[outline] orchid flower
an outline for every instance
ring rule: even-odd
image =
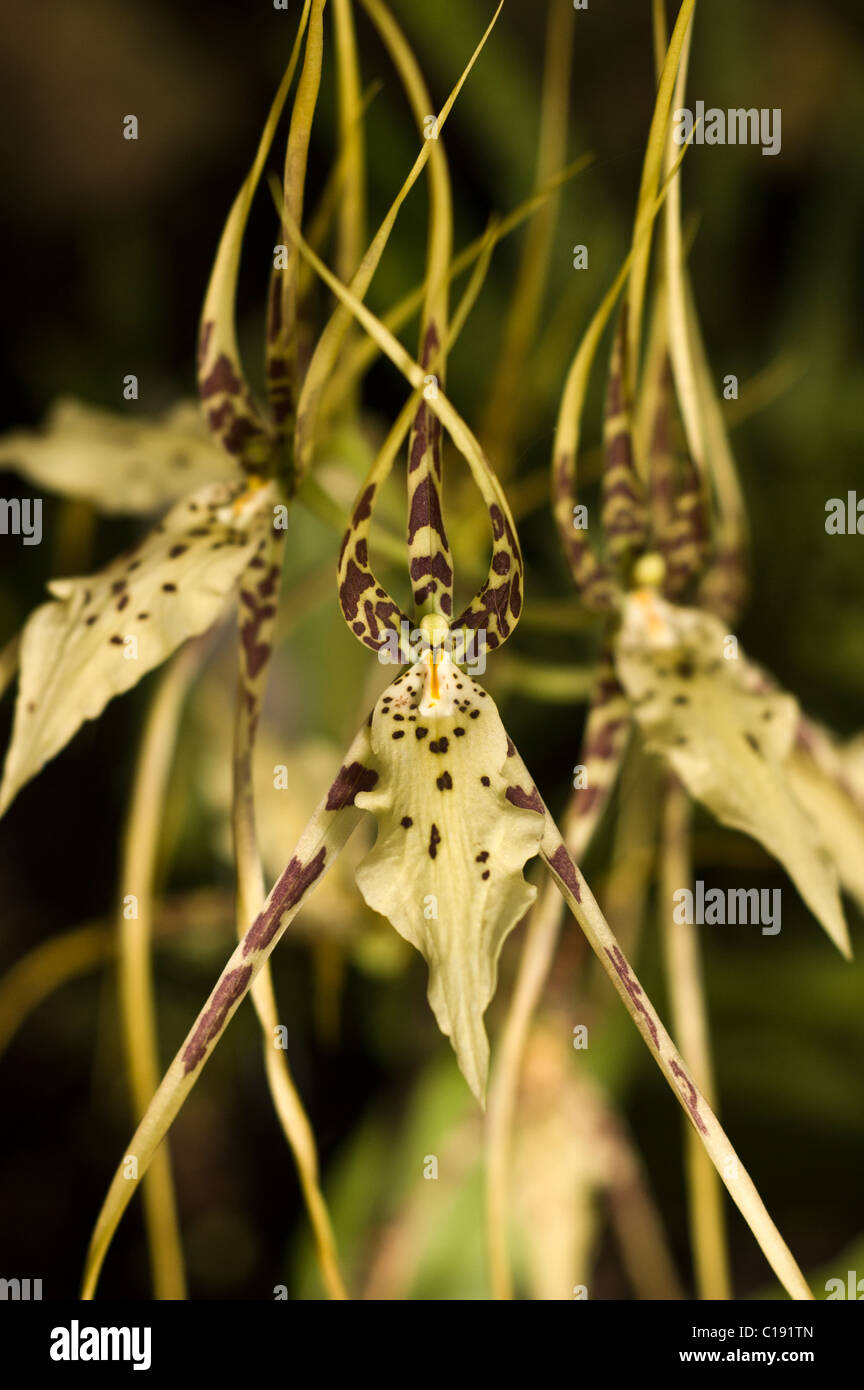
[[[670,111],[682,104],[694,0],[683,0],[665,53],[658,47],[658,91],[643,168],[630,253],[585,333],[567,377],[559,412],[551,477],[560,540],[583,605],[602,621],[601,648],[564,832],[568,848],[577,858],[584,852],[613,794],[629,749],[641,767],[644,753],[658,761],[664,777],[648,813],[665,836],[660,912],[677,1036],[701,1088],[713,1103],[714,1088],[696,933],[685,927],[672,928],[670,894],[689,880],[688,796],[702,803],[720,822],[756,838],[785,867],[805,902],[843,954],[851,954],[838,883],[860,897],[864,826],[860,791],[836,778],[837,755],[774,682],[745,657],[729,624],[737,619],[745,592],[746,520],[720,408],[716,401],[684,264],[680,223],[680,159],[670,137]],[[533,916],[505,1029],[491,1107],[488,1209],[492,1262],[500,1292],[509,1287],[503,1205],[514,1100],[528,1029],[554,956],[560,913],[548,892]],[[599,528],[591,524],[577,491],[577,460],[588,379],[601,337],[624,287],[627,293],[614,334],[606,397]],[[688,1132],[697,1281],[705,1297],[729,1297],[719,1186],[708,1167]],[[647,351],[641,372],[641,324],[659,182],[664,173],[664,238]],[[661,35],[666,22],[655,6]],[[678,440],[679,411],[685,447]]]
[[[81,726],[189,639],[212,628],[235,595],[239,596],[238,691],[234,732],[232,824],[237,885],[237,921],[242,932],[265,895],[256,837],[251,762],[278,616],[283,546],[289,508],[306,487],[322,434],[322,397],[335,376],[352,318],[339,306],[312,347],[307,343],[304,269],[283,228],[303,220],[306,168],[322,73],[325,0],[305,0],[293,53],[269,114],[253,165],[231,209],[215,257],[203,308],[198,343],[198,388],[205,422],[191,418],[186,406],[153,425],[121,422],[67,403],[54,413],[47,437],[13,437],[0,447],[29,461],[34,478],[58,481],[72,494],[99,501],[107,511],[143,511],[169,498],[173,507],[139,543],[96,575],[53,582],[52,599],[30,617],[20,641],[20,680],[13,732],[0,789],[0,811]],[[158,1080],[149,951],[159,790],[164,785],[180,699],[196,669],[193,659],[168,675],[144,738],[126,836],[122,877],[137,910],[119,923],[121,992],[134,1105],[142,1113]],[[293,104],[279,206],[283,237],[273,251],[266,334],[267,407],[257,404],[243,371],[234,327],[238,265],[248,215],[302,52],[303,60]],[[366,251],[362,254],[362,112],[350,0],[335,0],[333,11],[339,67],[343,151],[329,192],[343,188],[350,211],[339,222],[340,263],[361,299],[369,288],[403,203],[435,151],[435,140],[424,139],[414,164]],[[273,1101],[295,1154],[329,1292],[345,1296],[318,1178],[314,1139],[282,1052],[264,1053]],[[164,1152],[145,1197],[159,1181],[162,1198],[147,1201],[155,1282],[165,1296],[182,1296],[184,1284]],[[413,59],[385,7],[370,0],[367,7],[410,86]],[[264,1033],[270,1039],[279,1015],[266,971],[252,992]],[[498,16],[497,11],[435,122],[439,133]],[[487,235],[475,253],[482,273],[495,239]],[[118,476],[100,485],[95,469],[119,463]],[[177,480],[188,477],[198,485],[184,496]]]
[[[320,432],[321,396],[332,377],[351,322],[338,308],[325,326],[302,374],[296,351],[300,320],[298,257],[281,241],[274,250],[266,339],[267,410],[256,404],[242,367],[235,332],[235,301],[240,253],[248,215],[297,68],[304,36],[306,44],[287,145],[283,199],[283,216],[302,220],[308,147],[322,69],[324,0],[306,0],[292,57],[272,105],[252,168],[233,204],[218,247],[203,308],[198,343],[198,385],[204,420],[186,403],[155,423],[124,420],[66,401],[56,406],[44,435],[13,434],[0,443],[0,459],[15,462],[35,480],[97,502],[105,512],[145,512],[168,500],[175,504],[149,534],[97,574],[51,582],[51,600],[32,613],[21,636],[19,691],[0,792],[1,814],[25,784],[68,743],[85,720],[97,718],[110,699],[130,689],[188,639],[209,629],[239,593],[246,677],[253,685],[264,672],[270,651],[288,509],[308,478]],[[409,174],[350,280],[361,299],[370,285],[403,202],[429,160],[436,141],[425,140]],[[440,131],[494,23],[496,14],[436,120]]]
[[[376,818],[378,839],[357,868],[356,880],[364,899],[424,955],[429,971],[428,998],[440,1029],[451,1041],[460,1069],[480,1103],[484,1099],[490,1052],[483,1017],[494,990],[502,942],[528,909],[537,891],[524,880],[524,866],[540,856],[778,1275],[794,1297],[808,1298],[810,1292],[752,1185],[690,1075],[604,918],[486,690],[464,669],[479,653],[494,653],[513,633],[523,606],[523,561],[508,502],[476,439],[441,388],[449,342],[443,260],[446,237],[433,238],[418,362],[307,245],[294,222],[286,228],[301,254],[401,372],[413,390],[361,489],[342,548],[338,576],[341,610],[354,635],[381,659],[405,665],[379,698],[345,753],[339,770],[263,907],[233,953],[154,1096],[110,1188],[90,1244],[84,1294],[91,1295],[106,1251],[131,1194],[230,1021],[289,924],[327,872],[365,812]],[[486,580],[458,615],[453,617],[453,568],[442,507],[442,429],[467,462],[487,512],[492,551]],[[409,577],[415,603],[413,621],[379,581],[370,565],[369,532],[373,510],[406,433],[410,433],[407,464]]]

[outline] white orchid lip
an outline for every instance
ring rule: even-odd
[[[671,617],[670,605],[660,597],[655,588],[645,586],[632,590],[625,600],[621,637],[625,644],[632,642],[636,647],[647,643],[652,650],[680,646],[681,635]]]
[[[248,487],[230,503],[220,509],[216,514],[220,522],[233,526],[245,527],[249,522],[262,508],[266,502],[272,502],[275,498],[275,489],[272,481],[252,474],[248,480]]]

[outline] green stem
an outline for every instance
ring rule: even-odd
[[[265,963],[251,988],[252,1000],[261,1025],[266,1075],[274,1107],[297,1164],[300,1181],[313,1232],[319,1268],[329,1296],[337,1300],[347,1299],[328,1210],[320,1187],[316,1146],[313,1131],[292,1078],[285,1051],[279,1044],[281,1030],[269,963]],[[247,668],[245,650],[240,643],[240,667],[234,727],[232,827],[237,884],[236,925],[240,941],[263,908],[266,895],[257,836],[252,765],[254,745],[269,663],[252,675]],[[271,616],[263,621],[256,640],[271,648],[277,623],[278,603],[271,604]],[[274,538],[268,559],[275,570],[281,568],[281,545]]]
[[[123,845],[121,879],[121,903],[118,916],[119,940],[118,968],[122,1024],[131,1096],[136,1121],[145,1113],[160,1080],[151,954],[154,884],[165,794],[173,758],[181,708],[189,686],[200,665],[201,642],[188,643],[164,673],[148,717],[140,747]],[[183,1299],[186,1295],[184,1267],[168,1146],[158,1151],[143,1190],[146,1223],[155,1297],[160,1300]]]
[[[692,882],[689,834],[690,811],[688,798],[680,785],[668,785],[664,799],[661,849],[659,921],[674,1032],[696,1083],[712,1108],[716,1110],[716,1091],[707,1016],[698,928],[692,924],[673,922],[671,907],[674,892]],[[717,1173],[691,1125],[685,1125],[685,1145],[690,1227],[697,1289],[701,1299],[728,1300],[732,1295],[721,1183]]]

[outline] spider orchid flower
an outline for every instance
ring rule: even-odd
[[[271,108],[252,167],[233,204],[221,236],[203,306],[198,343],[198,388],[203,416],[186,403],[156,423],[116,417],[66,401],[54,408],[46,434],[15,433],[0,443],[0,460],[14,463],[35,480],[97,503],[104,512],[146,512],[170,500],[174,505],[143,539],[96,574],[50,582],[51,600],[35,610],[20,635],[20,678],[13,730],[0,787],[0,815],[46,763],[64,748],[85,720],[96,719],[111,698],[129,690],[188,639],[209,630],[239,594],[241,677],[256,707],[272,647],[288,510],[309,477],[321,431],[321,397],[334,376],[351,317],[337,308],[310,350],[304,371],[297,342],[307,334],[299,259],[284,233],[274,252],[268,306],[266,348],[267,405],[258,405],[247,382],[236,341],[235,306],[239,261],[248,215],[303,51],[287,144],[281,212],[288,221],[302,221],[306,167],[322,69],[325,0],[306,0],[292,56]],[[360,299],[370,286],[402,204],[430,158],[436,141],[425,140],[409,174],[349,280]],[[441,129],[497,18],[497,11],[436,121]],[[359,114],[355,110],[346,140],[356,139]],[[388,21],[380,6],[372,7],[380,25]],[[334,174],[345,180],[344,158]]]
[[[710,375],[690,287],[684,273],[676,167],[667,162],[664,259],[645,363],[637,383],[641,311],[655,195],[674,78],[692,6],[682,5],[663,69],[630,256],[604,299],[571,365],[559,412],[552,474],[556,521],[573,580],[585,606],[603,620],[604,636],[580,757],[585,783],[575,791],[568,821],[570,846],[583,849],[607,804],[633,730],[691,795],[723,824],[754,837],[785,868],[807,906],[844,956],[852,954],[839,885],[860,897],[860,858],[864,848],[862,807],[835,778],[842,802],[826,820],[820,789],[835,759],[817,756],[826,746],[795,701],[745,655],[729,625],[737,620],[746,592],[746,520],[734,463]],[[624,285],[628,291],[615,332],[606,399],[599,532],[589,533],[586,508],[579,503],[576,465],[587,380],[600,337]]]
[[[295,224],[290,235],[315,270],[404,375],[413,392],[369,473],[345,537],[339,567],[339,595],[344,615],[357,639],[386,658],[395,648],[407,666],[384,691],[345,754],[341,767],[260,912],[236,948],[160,1085],[111,1184],[91,1242],[83,1292],[91,1296],[109,1242],[134,1189],[241,1002],[295,915],[322,879],[364,814],[377,819],[377,840],[355,875],[363,897],[424,954],[429,970],[429,1000],[442,1031],[449,1036],[463,1073],[479,1100],[483,1099],[489,1057],[483,1015],[494,990],[500,945],[535,897],[522,872],[529,858],[541,856],[615,989],[782,1282],[795,1298],[811,1297],[799,1269],[776,1229],[724,1133],[677,1051],[590,892],[487,692],[462,669],[471,639],[482,632],[485,650],[494,651],[512,634],[522,609],[523,559],[506,499],[475,438],[441,389],[427,391],[430,361],[442,372],[447,330],[431,313],[434,296],[429,297],[418,363],[304,242]],[[487,510],[493,549],[486,581],[456,618],[451,617],[453,572],[441,506],[441,427],[468,463]],[[413,625],[369,567],[368,534],[376,497],[409,428],[408,471],[409,569],[417,612]]]
[[[817,824],[793,788],[786,768],[804,727],[798,705],[745,657],[727,622],[743,586],[739,565],[730,550],[712,544],[702,480],[689,458],[674,458],[670,442],[671,404],[668,389],[661,392],[644,482],[635,466],[629,407],[624,400],[626,317],[623,313],[617,330],[607,401],[602,517],[605,551],[600,555],[585,532],[572,530],[578,503],[567,454],[558,454],[558,520],[575,582],[586,605],[606,619],[606,636],[580,758],[588,784],[574,794],[574,810],[595,823],[612,790],[631,731],[639,729],[646,751],[658,755],[689,792],[723,824],[755,837],[786,869],[809,908],[844,955],[850,952],[835,863]]]

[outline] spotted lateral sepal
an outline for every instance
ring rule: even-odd
[[[554,473],[554,513],[562,545],[574,583],[585,606],[596,612],[606,614],[615,611],[620,591],[617,581],[592,544],[587,529],[576,525],[578,506],[575,482],[575,457],[569,452],[562,452],[557,457]]]
[[[620,315],[614,339],[607,390],[604,423],[604,464],[602,486],[602,522],[607,556],[620,566],[629,556],[644,549],[648,535],[648,515],[644,487],[635,467],[632,427],[632,404],[629,396],[627,351],[627,316],[625,308]]]
[[[656,402],[652,421],[649,446],[648,469],[651,529],[654,542],[668,532],[672,522],[677,489],[677,462],[673,439],[673,397],[674,385],[670,359],[665,354],[658,378]]]
[[[708,547],[708,527],[706,503],[701,476],[687,453],[680,462],[678,489],[673,508],[672,520],[666,534],[660,538],[659,549],[666,562],[666,574],[663,591],[668,597],[677,598],[684,594],[692,582],[704,569]]]
[[[376,578],[369,564],[368,540],[373,508],[383,477],[371,477],[355,505],[350,524],[343,539],[338,568],[338,594],[343,617],[353,633],[367,647],[377,652],[391,639],[390,634],[394,632],[401,638],[404,623],[410,629],[412,625],[400,607]],[[407,652],[401,652],[405,662],[411,658]]]
[[[612,642],[608,639],[599,655],[578,764],[580,783],[584,778],[585,786],[576,785],[570,802],[565,839],[572,855],[577,860],[581,857],[608,802],[617,779],[625,749],[632,727],[629,702],[619,680],[615,666]]]
[[[488,577],[483,587],[451,625],[454,630],[465,628],[485,633],[485,645],[490,650],[497,648],[510,636],[518,621],[522,609],[524,578],[524,566],[521,551],[511,517],[495,501],[488,507],[492,532],[493,550]]]
[[[748,576],[747,551],[740,539],[721,528],[715,542],[711,556],[699,588],[698,605],[731,625],[737,622],[745,603],[749,587]]]
[[[273,442],[269,429],[256,408],[243,378],[239,360],[220,340],[215,320],[210,319],[202,322],[198,350],[198,389],[207,424],[212,436],[238,463],[246,474],[265,477],[273,472]]]

